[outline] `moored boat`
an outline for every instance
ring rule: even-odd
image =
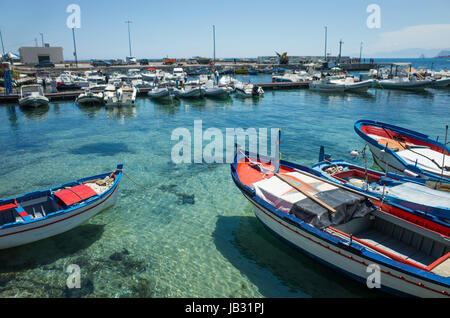
[[[442,180],[447,183],[450,182],[450,148],[442,143],[435,140],[430,139],[427,135],[407,129],[389,124],[368,120],[359,120],[354,124],[354,128],[357,134],[367,143],[372,154],[375,162],[380,168],[409,176],[435,180]]]
[[[155,87],[147,93],[150,98],[155,99],[172,99],[172,95],[170,93],[169,89],[166,87]]]
[[[184,87],[179,89],[178,88],[174,88],[173,91],[175,97],[182,98],[199,98],[203,97],[203,89],[200,87],[192,87],[188,85]]]
[[[231,173],[234,182],[244,196],[252,205],[257,219],[271,232],[290,245],[321,263],[364,284],[373,283],[371,276],[375,270],[380,275],[377,288],[395,294],[422,297],[450,297],[450,225],[444,222],[430,220],[415,215],[408,209],[375,201],[370,201],[364,196],[317,179],[317,171],[286,161],[279,161],[266,157],[238,150],[231,166]]]
[[[264,90],[259,86],[249,83],[239,83],[241,82],[234,84],[234,89],[236,96],[245,98],[254,97],[260,97],[264,96]]]
[[[83,104],[101,104],[104,102],[103,97],[104,97],[102,92],[97,92],[99,93],[94,92],[90,89],[89,88],[85,88],[83,93],[80,94],[76,99],[76,103]]]
[[[47,238],[73,229],[103,210],[113,205],[116,201],[118,193],[117,189],[121,179],[123,165],[118,165],[116,171],[85,178],[43,191],[34,191],[19,197],[0,201],[0,250],[26,244]]]
[[[33,84],[35,85],[27,85],[21,86],[20,94],[19,103],[20,106],[29,107],[38,107],[43,105],[47,105],[49,103],[49,99],[48,98],[44,96],[43,89],[41,85]]]
[[[322,177],[338,184],[341,184],[365,193],[383,200],[389,203],[394,203],[408,208],[414,210],[418,210],[419,214],[424,212],[450,222],[450,193],[445,191],[441,191],[428,187],[425,179],[405,177],[405,176],[392,173],[384,173],[362,167],[340,160],[323,160],[311,167],[320,173]],[[445,186],[450,190],[450,184],[442,184]]]
[[[416,80],[415,77],[410,78],[406,77],[395,77],[391,79],[383,79],[377,81],[375,87],[380,87],[386,89],[391,89],[412,90],[422,90],[426,88],[431,86],[433,82],[432,80]]]
[[[213,81],[212,80],[208,80],[202,87],[204,95],[207,97],[214,98],[224,98],[229,97],[233,90],[231,87],[227,86],[221,86],[215,85]]]

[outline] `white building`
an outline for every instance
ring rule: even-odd
[[[44,47],[23,47],[19,48],[19,51],[21,62],[25,64],[36,64],[40,62],[45,60],[49,60],[55,64],[64,62],[63,51],[63,47],[51,47],[46,43]]]

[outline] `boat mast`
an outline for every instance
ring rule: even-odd
[[[3,56],[5,53],[4,47],[3,40],[2,34],[0,29],[0,41],[1,41]]]
[[[325,26],[325,44],[324,59],[326,63],[327,61],[327,26]]]
[[[77,54],[76,46],[75,35],[75,28],[72,28],[73,39],[74,45],[74,55],[75,59],[76,67],[78,67]]]
[[[215,25],[213,25],[213,58],[214,64],[215,66],[216,59],[216,55],[215,40]]]

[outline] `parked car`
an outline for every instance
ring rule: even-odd
[[[110,63],[107,62],[102,60],[92,60],[91,62],[92,66],[96,67],[99,66],[110,66]]]
[[[49,60],[43,60],[45,61],[40,61],[39,63],[35,65],[36,68],[47,67],[55,67],[55,64]]]

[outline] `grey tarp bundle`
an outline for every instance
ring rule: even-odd
[[[315,197],[324,202],[336,210],[335,213],[329,211],[309,198],[306,198],[295,203],[291,208],[290,213],[305,222],[320,229],[329,226],[337,225],[345,223],[354,218],[363,217],[375,209],[374,205],[364,196],[340,189],[334,189],[329,191],[319,192]]]

